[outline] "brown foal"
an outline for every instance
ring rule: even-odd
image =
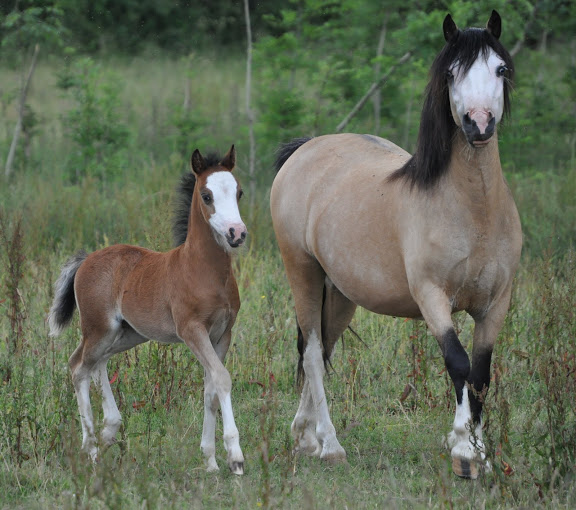
[[[186,343],[205,369],[204,418],[201,446],[208,471],[218,470],[215,455],[215,429],[217,408],[221,408],[228,465],[234,474],[243,474],[244,459],[231,405],[231,377],[223,363],[231,341],[231,333],[240,305],[238,289],[232,269],[231,256],[245,240],[247,232],[239,213],[238,202],[242,194],[240,185],[231,172],[235,165],[235,150],[233,145],[223,158],[205,159],[197,149],[190,160],[195,180],[184,243],[163,254],[131,245],[114,245],[89,254],[79,253],[65,264],[56,285],[55,296],[49,316],[50,335],[57,336],[71,320],[76,304],[79,309],[82,341],[69,360],[80,413],[83,433],[83,449],[95,460],[98,454],[98,447],[112,444],[121,423],[121,417],[111,390],[106,365],[110,357],[151,339],[164,343]],[[95,435],[89,392],[91,377],[101,390],[104,424],[99,442]]]

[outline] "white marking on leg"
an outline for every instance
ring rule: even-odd
[[[215,457],[215,439],[216,413],[219,403],[214,385],[208,371],[205,371],[205,378],[204,401],[204,416],[201,446],[202,451],[205,458],[206,469],[210,472],[219,470]]]
[[[97,443],[94,431],[93,416],[91,407],[89,391],[90,387],[90,374],[81,367],[73,376],[73,381],[75,389],[81,422],[83,435],[82,449],[89,454],[92,460],[95,461],[98,453],[97,448]]]
[[[472,418],[467,387],[463,387],[462,403],[457,405],[455,417],[453,425],[453,429],[446,438],[446,447],[451,450],[451,457],[469,460],[485,460],[485,449],[482,437],[482,426],[481,421],[474,429],[474,433],[471,432],[472,428]],[[490,470],[490,465],[487,461],[484,467],[486,470]]]
[[[344,460],[346,455],[345,451],[339,443],[336,434],[335,428],[332,423],[330,417],[323,384],[323,377],[325,371],[321,345],[317,333],[313,330],[308,338],[303,363],[304,370],[310,386],[310,390],[317,415],[316,436],[319,442],[322,446],[321,458],[329,460]]]
[[[316,432],[317,418],[316,411],[310,390],[309,380],[306,377],[302,392],[299,407],[291,426],[292,435],[295,442],[295,451],[315,456],[319,456],[322,450],[321,446],[316,437]]]
[[[243,469],[244,457],[239,444],[239,433],[235,423],[232,409],[230,392],[228,392],[224,395],[220,396],[220,402],[223,424],[223,437],[226,450],[228,453],[228,463],[231,469],[234,474],[243,474]]]
[[[93,375],[94,382],[98,385],[102,395],[102,405],[104,417],[104,427],[101,433],[101,437],[103,445],[108,445],[113,444],[116,440],[116,435],[121,425],[121,415],[116,404],[112,391],[108,377],[107,367],[106,369],[107,361],[102,361],[95,367]]]

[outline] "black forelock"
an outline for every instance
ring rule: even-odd
[[[205,161],[206,167],[207,169],[213,167],[218,166],[222,160],[223,158],[222,156],[215,152],[211,152],[204,156],[203,156]]]

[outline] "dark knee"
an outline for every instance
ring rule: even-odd
[[[443,337],[443,350],[445,365],[456,389],[457,400],[461,404],[462,394],[462,390],[469,375],[471,366],[469,358],[465,350],[462,346],[454,330],[450,329]]]

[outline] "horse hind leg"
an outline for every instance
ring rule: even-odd
[[[322,315],[322,326],[321,324],[324,362],[327,363],[331,359],[336,343],[348,326],[355,312],[356,305],[345,297],[326,276],[323,296]],[[309,455],[320,456],[322,452],[322,447],[316,436],[316,428],[317,424],[315,408],[308,380],[305,378],[300,404],[291,428],[292,434],[295,439],[296,445],[295,450]],[[299,327],[299,341],[303,343],[302,333]]]
[[[100,435],[100,446],[110,446],[116,442],[116,435],[121,425],[122,421],[121,415],[115,401],[108,377],[107,366],[107,358],[96,364],[92,377],[95,383],[99,388],[101,392],[102,398],[103,419],[104,425]]]
[[[90,399],[90,383],[92,372],[92,368],[85,365],[82,360],[83,345],[80,345],[75,351],[71,357],[69,363],[72,375],[72,381],[74,386],[80,417],[83,437],[82,444],[82,450],[88,454],[93,461],[96,461],[98,453],[97,442],[95,434],[93,418]]]
[[[103,420],[104,426],[100,435],[100,445],[106,447],[115,443],[117,433],[122,423],[122,419],[111,388],[107,368],[107,363],[110,357],[121,352],[128,350],[149,340],[139,334],[126,323],[124,322],[115,337],[114,341],[106,350],[106,356],[101,359],[95,366],[92,377],[95,383],[101,391],[102,398]]]

